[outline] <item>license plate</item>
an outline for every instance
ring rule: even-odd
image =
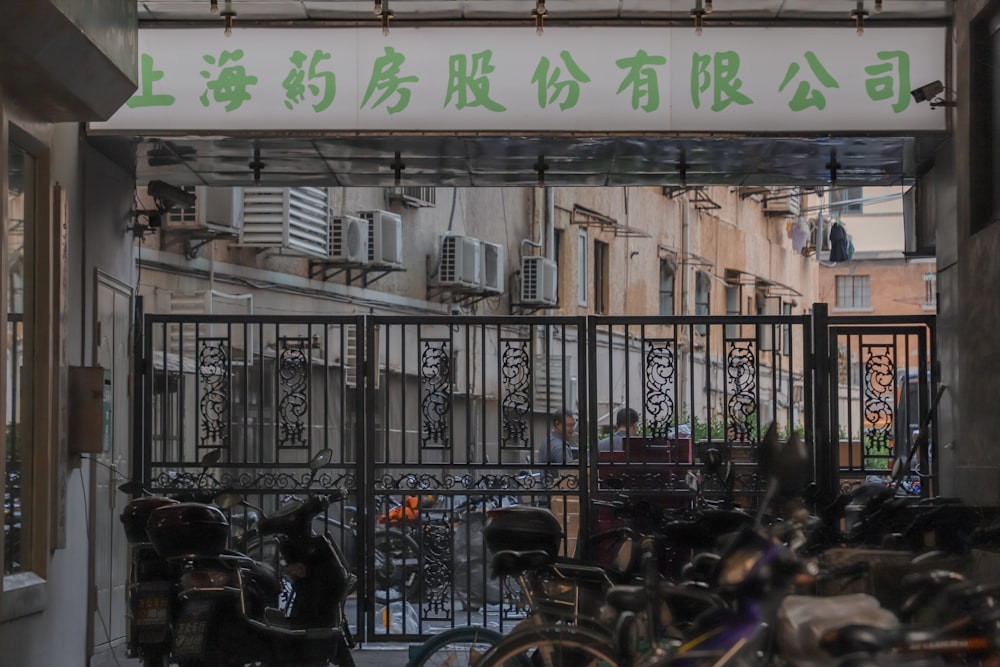
[[[141,627],[146,626],[152,626],[165,625],[169,623],[169,595],[165,593],[159,594],[149,594],[140,596],[137,602],[136,616],[136,624]]]
[[[173,657],[193,657],[200,656],[204,651],[209,619],[212,609],[212,601],[197,600],[186,603],[180,613],[174,629],[173,652]]]

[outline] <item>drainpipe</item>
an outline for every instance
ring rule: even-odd
[[[690,253],[690,221],[688,196],[685,194],[677,199],[681,207],[681,246],[679,259],[681,302],[680,315],[685,316],[690,314],[689,305],[689,273],[692,266],[688,260]],[[693,344],[692,329],[688,327],[682,327],[681,344],[687,347],[686,353],[682,353],[682,357],[678,371],[681,396],[687,397],[689,390],[689,382],[693,382],[693,377],[689,377],[688,371],[691,366],[690,362],[693,358]],[[689,407],[691,414],[687,418],[693,430],[693,415],[694,405]]]
[[[546,257],[551,260],[555,260],[555,234],[554,225],[555,211],[554,194],[550,186],[544,187],[544,204],[545,208],[544,215],[544,221]]]

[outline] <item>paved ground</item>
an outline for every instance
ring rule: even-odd
[[[405,667],[408,660],[408,647],[404,644],[369,644],[354,651],[354,659],[358,667]],[[99,661],[91,661],[91,667],[140,667],[141,663],[137,660],[119,657],[117,661],[109,655],[104,657]]]

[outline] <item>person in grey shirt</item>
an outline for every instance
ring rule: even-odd
[[[572,463],[575,457],[573,453],[573,446],[570,441],[575,432],[576,422],[575,416],[571,411],[564,407],[551,414],[551,429],[546,439],[541,442],[536,457],[536,463],[545,464],[567,464]]]
[[[611,436],[601,439],[598,443],[598,451],[624,451],[625,439],[630,436],[635,436],[638,428],[639,418],[637,411],[631,408],[622,408],[617,412],[615,422],[616,430]]]

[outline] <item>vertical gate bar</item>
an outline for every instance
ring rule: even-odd
[[[363,602],[358,605],[357,614],[358,636],[369,637],[369,628],[374,630],[375,604],[370,604],[374,599],[374,571],[370,569],[374,561],[374,541],[375,518],[372,511],[375,474],[374,457],[366,443],[375,443],[375,411],[368,409],[369,404],[374,407],[375,377],[378,371],[378,360],[368,360],[368,350],[376,350],[374,340],[377,320],[372,316],[356,315],[353,322],[355,334],[355,395],[356,407],[354,437],[356,461],[356,500],[357,504],[356,519],[358,539],[355,552],[364,555],[360,560]],[[346,393],[346,363],[342,375],[342,393]],[[341,337],[345,340],[342,324]]]
[[[590,531],[590,501],[592,490],[597,488],[596,483],[591,484],[590,474],[596,475],[596,465],[591,465],[590,448],[586,446],[578,449],[583,452],[583,459],[580,463],[582,468],[578,474],[578,506],[579,516],[578,521],[577,550],[579,554],[585,552],[579,546],[588,544]],[[584,360],[584,352],[591,347],[588,343],[587,319],[581,317],[576,320],[575,327],[577,334],[577,390],[578,418],[582,423],[582,432],[590,432],[589,410],[587,405],[579,400],[579,396],[587,396],[589,384],[587,377],[587,367]],[[596,451],[596,442],[593,449]]]
[[[252,324],[245,320],[242,324],[242,331],[244,350],[244,354],[242,380],[239,387],[242,410],[242,437],[245,461],[252,462],[253,460],[248,454],[252,451],[250,447],[249,426],[249,416],[248,385],[253,351],[249,343],[252,339],[250,335]]]
[[[688,409],[688,418],[691,424],[692,438],[694,438],[696,422],[695,382],[694,341],[694,333],[695,329],[694,324],[690,322],[684,325],[687,329],[687,342],[688,372],[687,383],[690,396],[690,401]],[[709,430],[709,440],[712,438]]]
[[[272,366],[273,382],[273,388],[274,392],[272,404],[272,423],[274,454],[274,464],[280,463],[280,413],[279,409],[280,401],[280,366],[281,344],[280,323],[275,321],[275,333],[274,354]]]
[[[160,399],[160,458],[166,460],[166,455],[169,413],[167,409],[169,394],[169,337],[168,323],[164,320],[162,327],[163,388]],[[178,356],[178,401],[183,395],[184,376],[183,369],[182,342],[180,342]],[[179,341],[183,340],[182,332],[179,337]],[[151,456],[150,463],[154,460]]]
[[[583,373],[579,376],[584,378],[584,385],[581,389],[581,395],[587,396],[587,412],[594,417],[588,422],[587,438],[589,451],[596,451],[597,418],[598,410],[597,382],[590,383],[586,381],[587,373]],[[594,317],[587,317],[586,322],[587,340],[596,344],[589,344],[583,343],[580,348],[580,360],[586,354],[587,368],[597,369],[597,351],[596,347],[598,319]],[[586,530],[580,537],[583,547],[580,551],[584,558],[592,559],[594,555],[589,539],[591,529],[588,511],[586,521],[582,515],[580,521],[581,531]],[[590,499],[592,493],[598,489],[598,465],[592,465],[586,468],[587,472],[586,479],[588,492],[585,498]],[[581,511],[584,503],[581,500]],[[591,448],[590,443],[595,443]]]
[[[479,437],[482,444],[482,459],[485,461],[487,457],[487,407],[486,396],[487,378],[485,358],[487,347],[487,333],[488,331],[486,323],[481,323],[477,331],[477,338],[480,339],[481,360],[478,366],[480,377],[480,383],[479,383],[481,395],[480,402],[480,422]],[[498,443],[496,455],[498,462],[504,463]]]
[[[256,423],[257,433],[256,441],[259,452],[258,459],[262,463],[266,460],[265,423],[265,411],[264,411],[266,384],[266,370],[265,347],[265,326],[262,321],[258,329],[258,339],[257,343],[259,362],[259,369],[257,375],[257,408],[258,418]]]
[[[941,457],[941,446],[938,415],[940,408],[940,401],[935,412],[934,419],[931,425],[931,441],[937,454],[933,462],[928,461],[927,473],[929,474],[927,487],[927,497],[932,497],[938,495],[938,468]],[[931,382],[930,388],[936,392],[940,380],[937,356],[936,335],[936,315],[932,315],[923,330],[929,346],[929,375]]]
[[[831,350],[831,354],[835,355],[836,365],[831,369],[832,379],[835,383],[836,391],[835,401],[831,406],[836,406],[831,416],[831,427],[832,447],[838,452],[837,463],[833,469],[837,474],[838,480],[840,471],[839,460],[839,450],[841,446],[840,432],[842,427],[839,407],[840,401],[839,397],[840,357],[839,352],[842,339],[845,351],[843,364],[846,364],[846,401],[847,409],[845,433],[849,452],[853,453],[855,446],[853,426],[854,419],[853,408],[853,397],[854,391],[852,369],[852,344],[855,340],[854,334],[846,332],[833,337],[835,342]],[[859,385],[861,384],[863,375],[860,368],[862,361],[862,346],[864,334],[860,332],[857,335],[857,340],[859,363]],[[865,470],[864,455],[865,437],[862,419],[861,436],[857,444],[862,458],[861,471]],[[865,393],[862,391],[859,401],[863,416],[865,408]]]
[[[838,486],[834,473],[834,451],[831,445],[830,417],[832,409],[830,393],[835,390],[835,378],[831,377],[831,339],[834,333],[830,323],[827,303],[814,303],[812,320],[813,346],[813,366],[818,380],[814,388],[814,409],[817,484],[822,498],[829,502],[837,496]]]
[[[923,387],[919,390],[920,399],[927,398],[926,404],[918,400],[918,405],[925,405],[919,412],[917,422],[922,425],[928,411],[933,408],[935,412],[930,423],[931,432],[929,436],[935,432],[938,419],[936,413],[937,407],[933,401],[927,381],[928,374],[927,367],[926,328],[917,333],[918,359],[918,387]],[[929,464],[929,442],[937,443],[933,437],[929,440],[924,440],[920,449],[917,454],[920,473],[932,473]],[[921,484],[921,496],[925,498],[929,497],[931,484]]]
[[[799,355],[802,361],[801,369],[803,388],[802,394],[803,408],[802,422],[804,427],[805,440],[809,448],[809,453],[813,467],[813,475],[814,481],[818,479],[815,467],[817,459],[816,455],[815,432],[813,420],[814,415],[813,374],[815,355],[813,332],[809,328],[809,316],[804,316],[795,324],[801,333],[801,343],[802,351]]]
[[[314,417],[314,394],[312,382],[314,370],[312,343],[312,323],[307,323],[306,328],[306,335],[303,344],[303,357],[305,384],[303,391],[305,395],[305,427],[306,431],[305,444],[308,458],[313,453],[313,444],[311,423]]]
[[[233,372],[233,354],[232,321],[226,323],[227,339],[227,355],[225,372],[227,373],[225,379],[228,403],[226,419],[224,424],[225,432],[223,440],[228,450],[228,459],[231,463],[234,451],[233,432],[234,397]]]
[[[153,317],[144,314],[141,295],[137,303],[136,317],[142,324],[143,336],[136,341],[137,345],[141,345],[142,351],[142,364],[140,370],[144,373],[140,374],[143,391],[141,396],[135,391],[134,400],[141,401],[142,419],[136,426],[136,430],[140,430],[141,436],[136,442],[140,443],[142,454],[138,461],[133,462],[133,468],[137,473],[133,478],[142,480],[144,486],[149,488],[151,479],[153,412],[155,364],[153,362]],[[166,367],[166,350],[164,350],[163,359]]]

